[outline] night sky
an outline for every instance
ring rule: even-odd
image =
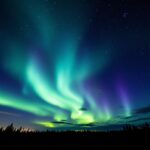
[[[127,123],[137,125],[150,121],[150,4],[149,0],[1,0],[0,3],[0,126],[6,126],[12,122],[17,127],[21,126],[28,128],[41,130],[48,129],[79,129],[81,128],[98,130],[107,127],[110,129],[115,126],[120,126]]]

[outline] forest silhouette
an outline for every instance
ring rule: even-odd
[[[129,145],[133,144],[136,146],[140,145],[145,146],[149,145],[150,141],[150,124],[148,123],[138,126],[126,124],[121,130],[107,131],[90,131],[86,130],[63,131],[56,131],[58,130],[52,131],[35,131],[28,129],[24,129],[23,127],[17,128],[14,127],[13,123],[4,128],[2,126],[0,129],[0,137],[1,145],[4,144],[5,146],[10,144],[15,146],[17,145],[30,147],[31,146],[38,147],[42,145],[45,146],[49,146],[49,145],[57,147],[73,145],[75,146],[79,145],[80,146],[84,146],[88,147],[93,146],[107,147],[114,146],[114,145],[121,148],[128,148]]]

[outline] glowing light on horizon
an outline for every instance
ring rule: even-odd
[[[50,128],[54,128],[56,126],[51,122],[44,122],[40,121],[42,122],[35,122],[36,124],[46,127]]]

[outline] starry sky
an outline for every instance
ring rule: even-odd
[[[0,125],[5,126],[13,122],[16,127],[21,126],[37,130],[54,129],[94,129],[98,130],[106,127],[110,129],[115,126],[117,127],[127,123],[136,125],[150,121],[150,24],[150,4],[148,0],[78,0],[1,0],[0,3]]]

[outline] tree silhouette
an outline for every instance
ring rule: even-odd
[[[150,129],[150,125],[147,123],[146,122],[143,126],[143,129]]]
[[[6,132],[10,133],[15,131],[15,127],[14,129],[13,123],[12,123],[6,127],[5,132]]]
[[[3,132],[4,130],[4,128],[2,126],[0,129],[0,132]]]
[[[23,129],[22,127],[21,127],[17,129],[16,132],[20,133]]]

